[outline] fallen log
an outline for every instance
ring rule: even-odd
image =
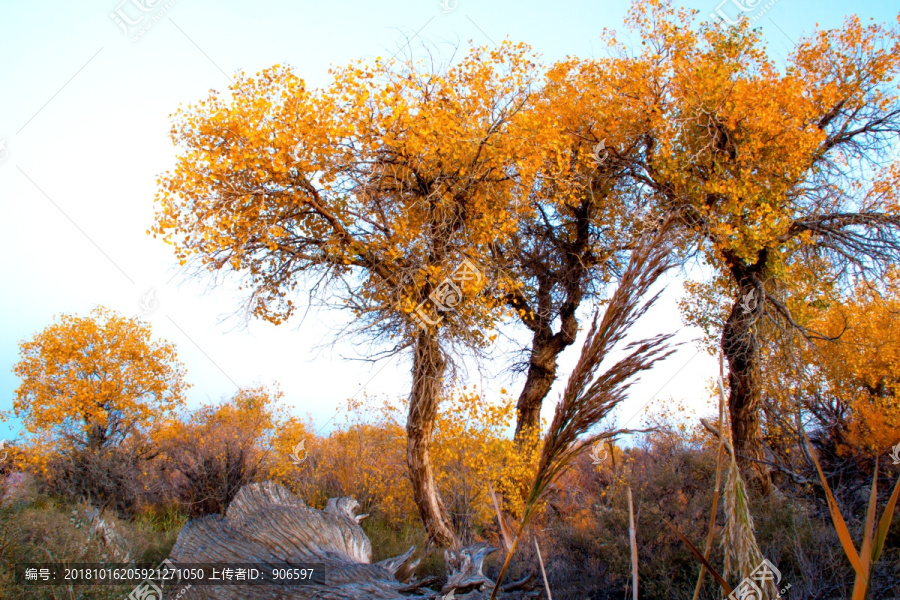
[[[375,563],[371,563],[371,543],[359,523],[365,515],[355,515],[360,505],[351,498],[331,498],[323,510],[313,509],[277,483],[265,482],[246,486],[239,491],[224,515],[210,515],[188,522],[179,534],[169,558],[174,564],[254,564],[260,567],[315,567],[311,581],[281,585],[242,584],[185,586],[176,582],[164,586],[165,598],[183,600],[439,600],[446,597],[467,600],[487,599],[495,584],[482,573],[484,558],[496,549],[484,543],[445,554],[449,571],[447,582],[438,593],[428,587],[441,585],[437,580],[416,581],[413,575],[419,560],[413,560],[415,546],[401,555]],[[511,593],[500,593],[503,600],[518,600],[537,597],[538,592],[521,589]]]

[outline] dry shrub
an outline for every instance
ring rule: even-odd
[[[265,464],[271,451],[270,442],[278,421],[278,409],[276,405],[282,394],[277,390],[271,392],[262,387],[240,389],[230,400],[214,405],[205,405],[181,418],[163,424],[153,435],[160,451],[156,462],[157,476],[168,481],[168,494],[192,517],[215,513],[223,513],[240,488],[265,476],[267,470]]]
[[[640,572],[640,596],[643,600],[692,598],[700,565],[681,542],[652,511],[656,511],[675,525],[699,547],[706,538],[715,480],[716,447],[711,438],[701,441],[693,427],[668,426],[657,418],[661,431],[645,436],[633,447],[614,449],[598,466],[584,453],[550,491],[546,512],[534,525],[545,559],[554,597],[608,600],[623,598],[631,576],[628,535],[628,512],[625,487],[630,484],[634,492]],[[789,600],[829,600],[851,596],[853,576],[823,504],[807,491],[779,494],[763,499],[751,493],[749,503],[760,551],[782,572],[782,587],[790,583]],[[886,544],[885,556],[873,574],[871,598],[900,598],[899,527],[895,524]],[[523,551],[511,573],[511,579],[538,568],[533,552]],[[703,600],[719,600],[722,592],[708,575],[699,598]],[[715,543],[709,561],[719,569],[725,563],[721,547]],[[855,539],[859,539],[863,512],[853,515],[850,523]],[[720,540],[725,519],[720,501],[715,540]],[[730,584],[737,585],[739,577],[731,576]]]
[[[589,455],[582,455],[551,491],[546,517],[542,523],[542,548],[546,543],[552,588],[563,597],[621,597],[631,578],[626,485],[633,489],[642,598],[690,598],[699,569],[698,563],[661,520],[650,513],[654,508],[699,543],[705,538],[715,476],[715,453],[690,447],[683,438],[671,432],[646,437],[639,446],[626,449],[616,447],[600,465],[594,465]],[[720,559],[714,552],[713,561]]]
[[[53,495],[64,498],[82,501],[113,509],[121,516],[132,514],[142,502],[145,493],[142,475],[148,467],[148,450],[129,439],[120,446],[96,449],[72,449],[54,454],[46,461],[46,472],[43,480],[47,491]]]

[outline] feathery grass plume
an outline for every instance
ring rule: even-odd
[[[763,561],[763,556],[756,541],[752,516],[750,512],[746,489],[733,453],[730,466],[726,480],[724,492],[725,526],[722,543],[725,558],[724,577],[728,578],[731,574],[736,574],[742,580],[750,575]],[[773,600],[778,597],[778,591],[772,581],[766,581],[762,584],[764,597]]]
[[[582,439],[578,438],[604,419],[626,397],[626,393],[639,374],[675,351],[668,342],[674,334],[663,334],[628,344],[629,354],[601,373],[597,374],[600,364],[625,337],[628,331],[658,298],[661,292],[657,292],[648,300],[643,300],[654,283],[674,264],[673,251],[666,236],[673,220],[669,218],[662,221],[656,229],[641,236],[633,251],[629,262],[602,318],[595,314],[578,362],[570,376],[560,402],[556,407],[553,420],[542,444],[539,463],[518,529],[500,572],[491,599],[496,598],[518,542],[544,492],[570,465],[580,452],[598,440],[609,439],[635,430],[613,430]]]

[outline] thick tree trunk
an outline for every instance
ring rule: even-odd
[[[517,403],[517,420],[515,434],[516,443],[522,443],[526,437],[526,433],[540,428],[540,417],[543,399],[547,396],[556,378],[557,370],[557,357],[564,347],[554,342],[553,337],[549,340],[536,333],[533,340],[531,357],[526,381]]]
[[[763,495],[768,495],[772,489],[771,475],[768,468],[760,462],[765,456],[760,424],[761,392],[761,378],[760,351],[756,328],[757,319],[762,310],[760,291],[754,284],[760,280],[741,269],[733,267],[732,271],[741,284],[739,297],[735,301],[722,333],[721,348],[728,361],[730,394],[728,399],[735,455],[741,471],[748,480],[756,483]]]
[[[557,377],[557,358],[566,348],[574,342],[579,327],[574,315],[574,311],[580,301],[580,295],[577,301],[572,301],[564,308],[560,330],[554,334],[547,323],[540,323],[535,325],[528,373],[526,381],[517,403],[517,421],[515,435],[516,443],[521,445],[527,438],[526,432],[540,428],[540,417],[542,402],[549,392]],[[573,292],[570,296],[577,295]]]
[[[446,362],[442,354],[436,334],[424,330],[419,332],[415,345],[413,365],[413,381],[407,425],[407,461],[414,494],[414,499],[427,532],[431,539],[440,546],[452,546],[456,544],[456,539],[449,525],[445,509],[437,489],[430,457],[430,450]]]

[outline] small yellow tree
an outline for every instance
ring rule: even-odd
[[[438,487],[445,498],[459,530],[466,531],[475,525],[490,523],[495,519],[495,511],[490,494],[492,487],[503,500],[503,508],[517,518],[522,516],[525,495],[537,462],[539,427],[530,429],[523,439],[522,451],[517,450],[516,444],[508,433],[516,415],[512,398],[504,394],[498,401],[491,402],[475,391],[470,392],[464,389],[445,400],[437,420],[434,456]]]
[[[20,343],[21,360],[14,366],[14,372],[23,381],[16,391],[11,413],[21,419],[37,451],[33,456],[39,462],[50,451],[73,449],[94,452],[120,444],[130,433],[167,416],[183,403],[183,395],[188,385],[183,381],[185,369],[178,361],[174,345],[161,341],[152,341],[150,327],[135,318],[126,318],[106,308],[98,307],[87,316],[63,315],[32,339]],[[0,415],[6,420],[10,413]]]

